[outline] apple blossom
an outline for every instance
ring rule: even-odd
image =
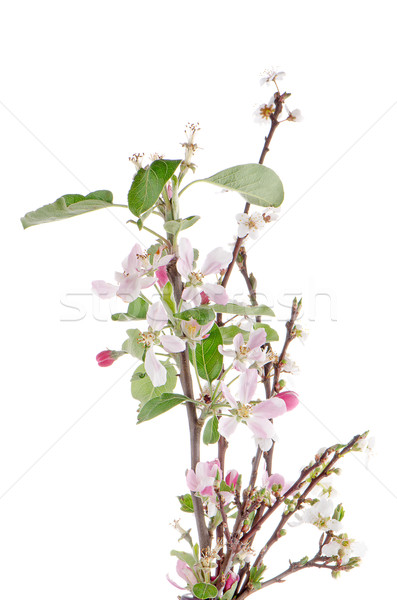
[[[330,557],[336,557],[339,564],[346,565],[352,557],[361,557],[366,553],[366,548],[364,544],[348,538],[347,534],[340,534],[342,535],[332,537],[331,541],[326,544],[322,547],[322,555]]]
[[[139,244],[135,244],[127,258],[122,263],[123,269],[123,273],[115,272],[115,279],[119,285],[110,284],[100,279],[92,282],[92,291],[102,299],[109,299],[117,295],[124,301],[130,303],[138,297],[142,289],[149,287],[158,281],[155,275],[157,269],[168,264],[173,255],[168,255],[162,256],[163,248],[160,246],[158,250],[152,255],[152,263],[149,255],[142,252],[142,248]]]
[[[168,324],[168,316],[161,300],[150,305],[146,316],[149,327],[149,331],[143,334],[138,338],[138,342],[143,343],[147,348],[144,364],[148,376],[155,387],[163,386],[166,382],[167,374],[166,367],[158,360],[155,354],[154,345],[159,344],[170,354],[182,352],[186,346],[185,341],[174,335],[170,335],[164,334],[159,337],[159,332]]]
[[[200,271],[193,271],[194,261],[194,255],[192,246],[187,238],[181,238],[179,244],[179,257],[176,264],[178,272],[185,278],[186,282],[182,295],[183,299],[188,302],[192,302],[197,307],[201,301],[200,294],[203,290],[213,302],[225,305],[228,301],[228,296],[223,286],[215,283],[203,283],[203,280],[206,275],[218,273],[230,263],[232,259],[232,253],[219,247],[211,251],[207,256]]]
[[[233,339],[234,350],[224,350],[222,346],[217,347],[220,353],[227,357],[233,358],[233,367],[238,371],[243,372],[252,366],[256,366],[260,367],[271,361],[272,355],[261,348],[266,342],[267,335],[265,329],[259,328],[251,332],[248,340],[245,344],[244,338],[242,333],[238,333]]]
[[[242,238],[248,235],[250,237],[253,239],[257,239],[261,230],[264,228],[265,223],[262,214],[258,212],[253,212],[250,216],[246,213],[240,213],[236,215],[236,219],[238,224],[238,237]]]
[[[294,526],[305,523],[311,524],[323,531],[332,531],[336,532],[340,530],[342,526],[341,522],[334,518],[333,519],[334,511],[334,507],[332,501],[325,498],[315,502],[310,508],[306,508],[302,513],[296,513],[295,516],[296,521],[290,524]]]
[[[228,387],[222,381],[221,388],[224,396],[231,408],[228,415],[224,415],[220,418],[218,428],[219,432],[228,440],[232,434],[236,429],[239,422],[245,423],[254,434],[258,444],[260,440],[264,440],[271,445],[271,441],[276,438],[275,431],[271,419],[284,414],[287,410],[285,402],[281,398],[275,397],[268,400],[252,403],[257,387],[257,371],[254,369],[248,369],[240,376],[239,401],[237,401],[231,393]]]
[[[119,351],[105,350],[96,355],[96,359],[98,363],[98,366],[105,367],[112,365],[121,355],[125,354],[125,352],[121,351]]]
[[[187,321],[181,321],[181,329],[187,339],[189,344],[192,348],[195,347],[196,343],[201,341],[207,337],[214,323],[214,321],[204,325],[200,325],[195,319],[191,318]]]
[[[179,576],[186,582],[187,586],[183,587],[173,581],[167,574],[167,580],[175,587],[181,590],[183,590],[187,588],[190,589],[198,582],[198,580],[193,571],[184,561],[178,559],[176,567],[176,571]]]

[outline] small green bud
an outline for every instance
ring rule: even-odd
[[[279,536],[282,537],[286,535],[287,535],[287,530],[285,529],[281,529],[279,533]]]
[[[300,565],[303,566],[309,561],[309,558],[310,557],[306,556],[302,558],[299,562]]]
[[[279,386],[280,390],[284,388],[286,385],[286,381],[284,380],[280,380],[279,382]]]

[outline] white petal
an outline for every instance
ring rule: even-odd
[[[168,322],[168,317],[165,309],[161,301],[159,301],[152,304],[148,309],[146,318],[149,325],[155,331],[160,331]]]
[[[193,249],[190,242],[187,238],[181,238],[179,244],[179,258],[176,263],[177,269],[180,274],[186,278],[190,275],[193,267],[194,257]]]
[[[229,417],[223,416],[219,421],[218,430],[221,435],[227,439],[229,438],[232,433],[236,430],[238,424],[236,419]]]
[[[145,368],[148,375],[154,387],[158,387],[163,385],[166,383],[167,373],[165,368],[159,361],[155,355],[153,347],[147,350],[145,361]]]
[[[115,296],[119,287],[105,282],[102,280],[92,281],[92,291],[98,296],[102,299],[109,299]]]
[[[201,270],[204,275],[206,275],[214,273],[218,273],[221,269],[225,267],[231,262],[232,258],[232,253],[226,250],[221,247],[218,247],[210,252],[206,258],[203,265]]]
[[[177,353],[185,350],[186,342],[178,337],[173,335],[161,335],[161,343],[163,347],[167,352],[172,353]]]

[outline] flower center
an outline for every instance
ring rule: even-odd
[[[251,410],[249,406],[245,405],[241,405],[237,410],[237,413],[240,418],[245,419],[249,418],[251,413]]]
[[[191,285],[194,286],[198,286],[202,283],[204,276],[200,271],[196,271],[198,272],[191,272],[189,276],[189,280]]]
[[[239,348],[238,355],[239,353],[239,358],[243,359],[247,358],[248,355],[250,350],[248,349],[247,344],[242,344]]]
[[[157,341],[158,333],[156,332],[143,332],[137,339],[138,343],[145,345],[146,347],[150,347]]]

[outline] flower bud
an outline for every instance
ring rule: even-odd
[[[126,353],[122,351],[118,351],[106,350],[97,354],[96,359],[99,367],[106,367],[111,365],[122,355]]]
[[[238,479],[239,475],[237,471],[233,469],[234,470],[229,471],[225,478],[225,483],[230,487],[236,486]]]
[[[286,405],[287,411],[289,411],[295,408],[299,403],[299,399],[298,394],[292,391],[286,391],[280,393],[275,396],[276,398],[280,398],[284,401]]]

